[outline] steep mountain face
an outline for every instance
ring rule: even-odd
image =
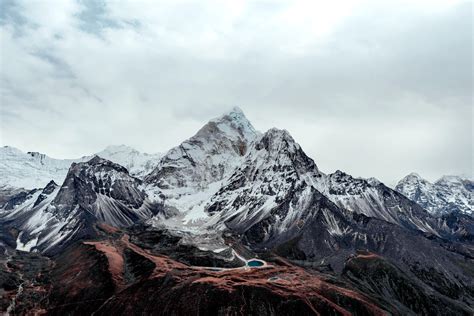
[[[24,197],[10,200],[2,212],[0,218],[3,231],[14,230],[19,232],[16,242],[16,249],[53,252],[77,239],[94,236],[93,223],[102,222],[118,227],[128,226],[141,220],[149,218],[153,215],[156,208],[147,201],[146,194],[140,189],[141,181],[129,174],[126,168],[96,156],[87,162],[73,163],[61,188],[52,182],[42,190],[35,190],[30,192]],[[12,203],[17,205],[9,207]]]
[[[262,135],[256,132],[240,110],[234,110],[228,114],[210,122],[192,138],[167,153],[157,167],[145,180],[148,185],[147,191],[157,200],[176,209],[175,215],[181,213],[181,217],[172,221],[172,226],[177,229],[195,221],[200,228],[221,229],[232,227],[237,230],[246,229],[255,223],[267,217],[278,204],[287,203],[298,211],[288,210],[288,214],[279,214],[277,222],[273,223],[272,227],[279,227],[276,231],[282,232],[300,219],[302,205],[312,200],[307,197],[317,191],[341,208],[360,214],[381,219],[405,227],[436,235],[449,233],[439,229],[440,223],[429,215],[418,205],[374,179],[356,179],[340,171],[326,176],[318,170],[313,160],[309,158],[287,132],[276,129],[272,129]],[[162,218],[156,222],[163,224]]]
[[[25,153],[13,147],[8,146],[0,147],[0,198],[3,196],[11,196],[10,191],[20,188],[28,190],[44,187],[51,180],[61,184],[64,180],[72,163],[76,162],[84,162],[92,159],[95,155],[82,157],[77,159],[56,159],[40,153],[34,152]],[[96,155],[119,164],[127,168],[132,175],[139,177],[143,176],[148,173],[155,167],[159,160],[162,154],[151,154],[141,153],[130,147],[122,145],[120,146],[110,146],[96,154]]]
[[[0,211],[0,234],[3,242],[14,249],[18,249],[24,251],[32,251],[38,244],[40,235],[46,234],[48,228],[53,226],[48,222],[52,219],[52,214],[45,211],[48,206],[54,199],[59,191],[60,187],[52,180],[44,189],[36,189],[29,191],[23,191],[14,196],[4,205]]]
[[[474,218],[470,215],[461,214],[453,212],[448,214],[442,215],[437,218],[439,223],[438,226],[442,230],[443,230],[453,237],[450,239],[458,240],[462,242],[473,243],[474,241]]]
[[[448,301],[464,296],[469,304],[473,298],[469,291],[474,286],[471,271],[468,275],[462,268],[466,256],[473,255],[471,250],[462,249],[452,252],[436,241],[426,238],[425,234],[433,236],[445,235],[450,236],[450,231],[443,231],[439,222],[419,206],[398,193],[373,180],[355,179],[341,172],[331,175],[322,174],[286,131],[273,129],[264,134],[253,143],[242,163],[208,202],[205,211],[211,216],[204,226],[208,229],[223,230],[238,237],[247,247],[258,252],[273,251],[300,264],[315,266],[327,265],[337,271],[342,271],[346,261],[358,249],[365,249],[384,256],[399,265],[405,273],[427,288],[426,292],[441,290],[442,299]],[[456,289],[450,291],[436,285],[427,278],[426,271],[434,272],[446,288]],[[325,191],[328,197],[315,188],[330,181]],[[340,196],[347,198],[352,204],[336,203],[345,200],[335,198]],[[455,310],[465,310],[462,304],[451,306]],[[402,308],[410,309],[408,301]],[[353,205],[351,210],[344,205]],[[423,273],[418,269],[423,266]]]
[[[192,137],[170,151],[163,156],[155,170],[145,177],[145,181],[148,185],[148,192],[153,199],[163,202],[172,207],[176,208],[180,212],[189,214],[188,219],[195,219],[207,216],[203,212],[203,203],[219,189],[223,180],[241,164],[252,142],[259,134],[253,127],[239,108],[235,108],[230,112],[209,122]]]
[[[449,251],[438,239],[430,240],[425,234],[436,236],[443,234],[438,221],[417,205],[379,182],[356,179],[340,172],[327,176],[321,173],[286,131],[271,129],[254,143],[242,164],[219,191],[212,197],[206,211],[212,215],[209,225],[217,230],[222,229],[238,237],[241,242],[257,252],[275,252],[302,265],[317,266],[326,265],[339,272],[344,268],[346,260],[359,249],[364,249],[384,256],[399,265],[405,272],[432,291],[436,286],[417,267],[422,266],[426,270],[437,274],[440,282],[448,287],[458,288],[447,296],[441,295],[444,300],[456,299],[464,295],[469,303],[473,298],[468,289],[473,289],[472,274],[466,274],[462,267],[466,256],[472,256],[472,250]],[[349,209],[338,203],[337,195],[346,197],[360,208]],[[327,189],[328,196],[317,190],[316,186],[332,180]],[[383,217],[391,214],[390,221]],[[370,211],[370,216],[363,215]],[[363,208],[364,204],[370,208]]]
[[[331,202],[343,210],[383,220],[404,227],[435,235],[448,234],[439,228],[440,223],[418,205],[375,179],[362,179],[354,178],[340,171],[327,175],[320,172],[313,160],[304,153],[301,148],[286,131],[272,129],[255,140],[241,164],[227,180],[207,204],[205,211],[213,217],[210,223],[220,223],[232,228],[247,229],[257,222],[263,220],[272,222],[271,227],[280,238],[289,231],[289,226],[301,221],[307,214],[303,210],[318,204],[322,199],[324,204]]]
[[[413,173],[400,180],[395,189],[420,205],[434,215],[439,216],[452,213],[461,213],[469,215],[473,215],[474,203],[474,182],[466,178],[455,176],[445,176],[432,184],[415,173]]]
[[[142,214],[137,211],[129,212],[131,209],[140,210],[144,204],[146,197],[145,193],[139,188],[141,180],[135,178],[129,174],[126,168],[96,156],[85,163],[73,164],[70,169],[61,189],[51,205],[54,209],[54,213],[61,217],[65,217],[69,216],[70,212],[74,212],[75,207],[82,208],[91,212],[99,220],[117,227],[127,226],[133,223],[140,217],[144,218],[150,215],[149,213]]]
[[[433,218],[421,207],[397,192],[389,188],[375,179],[367,179],[355,178],[339,170],[334,173],[322,177],[315,183],[315,187],[338,206],[358,214],[362,214],[369,217],[376,218],[408,228],[415,229],[432,234],[439,235],[438,226],[437,221]]]
[[[271,216],[276,222],[272,225],[276,234],[285,232],[288,227],[298,222],[299,218],[303,213],[301,209],[307,206],[307,198],[314,189],[306,183],[305,178],[320,177],[320,173],[315,163],[303,152],[301,148],[285,130],[271,129],[254,142],[240,167],[236,169],[219,191],[211,198],[206,210],[209,214],[214,215],[211,221],[212,225],[228,227],[237,231],[244,231],[253,225]],[[276,215],[272,212],[282,204],[286,204],[287,208]]]
[[[351,257],[359,250],[365,250],[381,256],[398,267],[400,274],[418,284],[420,291],[419,295],[427,295],[434,296],[446,306],[442,311],[457,310],[462,314],[468,314],[474,301],[474,271],[465,265],[472,265],[474,256],[471,244],[461,245],[438,238],[429,238],[418,230],[410,229],[375,218],[371,218],[339,208],[327,198],[312,188],[306,192],[306,188],[300,191],[294,190],[287,200],[270,210],[264,218],[245,229],[241,226],[237,233],[243,243],[258,253],[274,252],[300,265],[308,267],[323,267],[338,274],[343,271]],[[405,310],[417,310],[408,299],[394,308],[400,313]],[[362,280],[384,278],[377,275],[380,271],[367,269]],[[420,310],[432,308],[428,301],[415,297]],[[391,289],[386,292],[382,291],[385,302],[393,302],[393,298],[388,294]],[[404,292],[403,284],[393,285],[392,291]],[[292,207],[298,210],[297,215],[292,218],[288,215]],[[279,223],[280,218],[291,219],[289,226]],[[304,194],[298,192],[305,192],[304,203],[293,197]],[[232,225],[228,225],[231,230],[235,229]],[[362,292],[368,289],[361,286]]]
[[[402,270],[382,257],[369,252],[362,251],[358,251],[358,253],[349,259],[342,274],[344,279],[346,279],[353,283],[355,287],[361,289],[365,293],[370,293],[370,296],[393,313],[397,314],[410,315],[414,314],[421,315],[439,315],[443,314],[452,315],[467,315],[470,313],[467,304],[460,302],[455,302],[432,291],[429,287],[415,279],[407,276],[406,272]]]

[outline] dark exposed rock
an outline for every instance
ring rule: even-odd
[[[49,315],[79,315],[90,314],[96,310],[115,292],[116,288],[109,270],[109,264],[105,254],[96,250],[93,246],[80,244],[72,247],[57,257],[56,258],[56,267],[51,272],[51,281],[52,287],[48,299],[46,308]]]
[[[11,249],[3,249],[2,256],[0,256],[0,312],[9,311],[10,315],[22,315],[39,313],[43,310],[42,301],[47,298],[50,281],[48,274],[53,265],[50,260],[38,254],[22,252],[17,252]]]
[[[57,185],[52,179],[42,191],[40,195],[38,197],[33,206],[34,207],[38,206],[40,203],[47,199],[48,196],[53,193],[56,188],[57,188]]]
[[[127,283],[133,283],[138,281],[149,277],[153,271],[155,267],[154,263],[148,259],[132,250],[128,248],[124,250],[124,262],[125,260],[124,267],[124,273]]]
[[[86,163],[73,163],[67,175],[66,179],[52,205],[59,207],[57,213],[66,218],[71,210],[71,206],[78,205],[85,208],[90,208],[96,201],[99,195],[108,197],[114,200],[120,201],[124,206],[132,208],[139,208],[143,203],[145,196],[144,192],[137,188],[141,181],[129,175],[127,170],[123,167],[119,165],[96,156]]]
[[[3,208],[6,210],[11,210],[15,208],[16,206],[20,205],[32,197],[39,189],[32,189],[34,190],[26,191],[22,191],[9,198]]]
[[[349,279],[356,285],[358,289],[378,300],[382,306],[393,313],[398,314],[412,315],[416,314],[429,315],[471,315],[473,310],[465,302],[457,301],[433,291],[423,283],[419,281],[386,260],[374,254],[366,252],[361,252],[348,260],[343,272],[343,277]]]
[[[237,260],[229,261],[228,259],[229,255],[225,252],[218,254],[211,251],[206,251],[198,249],[197,247],[192,245],[181,243],[182,237],[174,235],[168,231],[137,225],[132,227],[130,233],[131,233],[130,240],[133,243],[156,254],[164,254],[177,261],[186,264],[195,266],[218,267],[238,267],[243,264]]]

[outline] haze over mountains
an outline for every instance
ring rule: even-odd
[[[271,270],[263,276],[255,272],[265,285],[274,277],[285,284],[283,295],[270,285],[263,297],[276,297],[290,303],[289,293],[302,296],[316,295],[313,301],[295,301],[298,308],[316,311],[340,311],[376,314],[386,312],[398,314],[415,313],[471,314],[474,300],[474,247],[474,224],[472,209],[473,183],[467,179],[445,177],[433,185],[412,174],[401,181],[395,191],[374,178],[355,178],[341,171],[325,175],[286,130],[273,128],[263,133],[256,130],[239,108],[210,121],[192,137],[162,155],[145,155],[125,146],[109,147],[95,156],[72,160],[56,160],[37,153],[23,153],[10,147],[1,148],[2,207],[0,211],[0,238],[6,253],[24,256],[23,251],[37,253],[43,260],[55,262],[69,276],[76,265],[94,263],[98,253],[106,256],[100,275],[113,285],[93,311],[108,313],[131,297],[137,300],[137,308],[146,308],[144,293],[151,282],[156,289],[163,289],[160,279],[168,270],[157,272],[164,255],[169,261],[165,265],[194,275],[196,267],[235,268],[238,274],[241,262],[253,257],[266,258],[272,270],[285,265],[293,272]],[[304,278],[301,273],[315,272],[323,279],[331,277],[340,282],[343,289],[355,289],[357,294],[344,293],[340,288],[325,293],[328,306],[317,295],[322,289],[295,289],[289,279]],[[247,293],[251,293],[249,309],[272,315],[284,311],[283,305],[276,311],[256,297],[259,289],[254,284],[244,282]],[[240,291],[240,285],[216,272],[204,283],[207,290],[220,292],[222,287]],[[54,299],[72,301],[84,300],[86,295],[59,293],[53,284],[45,282],[40,285],[54,292],[43,309],[55,308]],[[221,312],[235,307],[224,302],[204,303],[204,297],[193,297],[201,313],[212,307]],[[64,254],[78,256],[77,263],[70,263]],[[179,288],[181,295],[192,296],[190,291]],[[178,288],[181,276],[171,275]],[[47,271],[52,276],[59,274],[58,268]],[[184,313],[184,306],[173,307]],[[36,281],[28,280],[32,290]]]

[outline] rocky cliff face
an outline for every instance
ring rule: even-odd
[[[79,163],[73,163],[61,188],[51,181],[43,190],[30,191],[23,199],[16,198],[9,201],[1,215],[2,225],[2,230],[14,229],[18,231],[17,248],[21,250],[55,252],[70,243],[78,239],[95,236],[92,225],[97,222],[103,222],[118,227],[124,227],[153,216],[156,209],[152,204],[147,201],[146,195],[140,187],[142,181],[129,175],[126,168],[96,156],[87,162]],[[11,211],[9,207],[12,203],[16,205]]]
[[[292,225],[301,213],[297,208],[297,204],[306,204],[305,198],[312,187],[305,182],[306,177],[320,177],[319,171],[314,163],[302,150],[286,130],[271,129],[254,142],[242,164],[234,172],[220,189],[211,199],[206,211],[215,217],[210,221],[218,225],[225,225],[235,230],[243,231],[265,218],[280,204],[292,199],[293,206],[285,212],[279,213],[274,226],[276,230],[284,231],[287,225]]]
[[[335,173],[324,176],[315,185],[320,191],[338,206],[352,212],[370,217],[380,219],[404,227],[421,231],[427,233],[438,235],[442,233],[436,220],[421,207],[398,192],[389,188],[382,183],[374,179],[367,179],[355,178],[341,171],[336,171]]]
[[[153,172],[146,177],[146,181],[162,189],[167,190],[173,188],[186,188],[203,189],[211,183],[221,180],[239,164],[245,155],[250,144],[256,137],[257,133],[240,110],[236,108],[229,113],[219,118],[212,120],[199,130],[196,135],[187,140],[164,155],[160,162]]]
[[[342,274],[344,279],[347,279],[357,287],[367,293],[380,304],[385,306],[388,311],[397,314],[413,315],[417,314],[430,315],[468,315],[470,309],[468,305],[472,303],[468,301],[454,301],[436,292],[433,293],[429,287],[407,275],[407,273],[383,258],[373,253],[363,251],[359,251],[356,255],[348,260]]]
[[[152,199],[166,203],[182,213],[193,211],[198,214],[190,214],[192,218],[206,215],[202,213],[202,206],[208,198],[218,190],[224,180],[240,165],[253,141],[258,134],[239,108],[235,108],[230,112],[209,122],[192,137],[170,151],[163,156],[158,165],[149,175],[145,177],[145,181],[148,185],[148,192]]]
[[[51,204],[51,209],[58,218],[67,218],[79,208],[91,213],[98,220],[117,227],[129,226],[137,221],[141,218],[146,218],[151,215],[145,205],[146,194],[139,187],[141,184],[141,180],[130,176],[126,168],[96,156],[86,163],[72,164],[65,181],[58,194]]]

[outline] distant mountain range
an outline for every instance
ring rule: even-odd
[[[76,159],[58,159],[52,158],[44,154],[36,152],[29,152],[25,153],[16,148],[8,146],[0,147],[0,187],[21,188],[28,189],[41,188],[45,186],[49,181],[53,180],[58,183],[63,183],[69,168],[73,162],[84,162],[90,160],[96,155],[122,165],[128,169],[131,174],[142,176],[151,171],[158,162],[162,154],[150,154],[142,153],[128,146],[122,145],[118,146],[110,146],[99,152],[94,155],[86,156]]]
[[[473,197],[474,187],[474,182],[466,177],[454,176],[444,176],[432,184],[415,173],[413,173],[400,180],[395,189],[420,205],[434,215],[440,215],[454,213],[452,212],[473,215],[474,203]]]
[[[36,254],[41,265],[29,266],[29,271],[40,271],[59,283],[33,281],[22,269],[4,272],[11,278],[20,277],[32,287],[21,292],[44,296],[44,301],[33,307],[64,313],[94,312],[109,314],[133,298],[136,313],[146,313],[149,289],[157,292],[155,300],[167,299],[164,291],[191,298],[193,308],[169,303],[170,313],[233,313],[239,306],[245,314],[254,313],[274,315],[289,314],[292,309],[303,313],[408,314],[472,314],[474,298],[474,223],[472,208],[473,181],[457,177],[445,177],[433,184],[413,174],[402,179],[394,190],[375,179],[355,178],[341,171],[324,174],[286,130],[273,128],[263,133],[255,130],[240,109],[235,109],[210,121],[192,137],[164,154],[146,155],[125,146],[109,147],[96,155],[73,160],[57,160],[38,153],[24,153],[11,147],[2,147],[0,153],[1,205],[0,216],[0,240],[11,263]],[[241,264],[257,256],[268,270],[253,270],[255,282],[242,275]],[[210,302],[196,292],[213,292],[224,299],[223,289],[239,292],[239,296]],[[94,264],[100,271],[76,279],[74,272]],[[70,303],[90,300],[89,295],[101,292],[104,296],[95,303],[70,307]],[[293,287],[295,283],[307,281],[325,285],[317,288]],[[204,267],[209,275],[198,285],[193,281]],[[41,294],[33,289],[42,287],[49,290]],[[266,304],[274,299],[284,304]],[[165,275],[173,281],[163,284]],[[110,283],[110,289],[97,289]],[[233,280],[233,273],[243,282]],[[11,310],[11,300],[4,302]]]

